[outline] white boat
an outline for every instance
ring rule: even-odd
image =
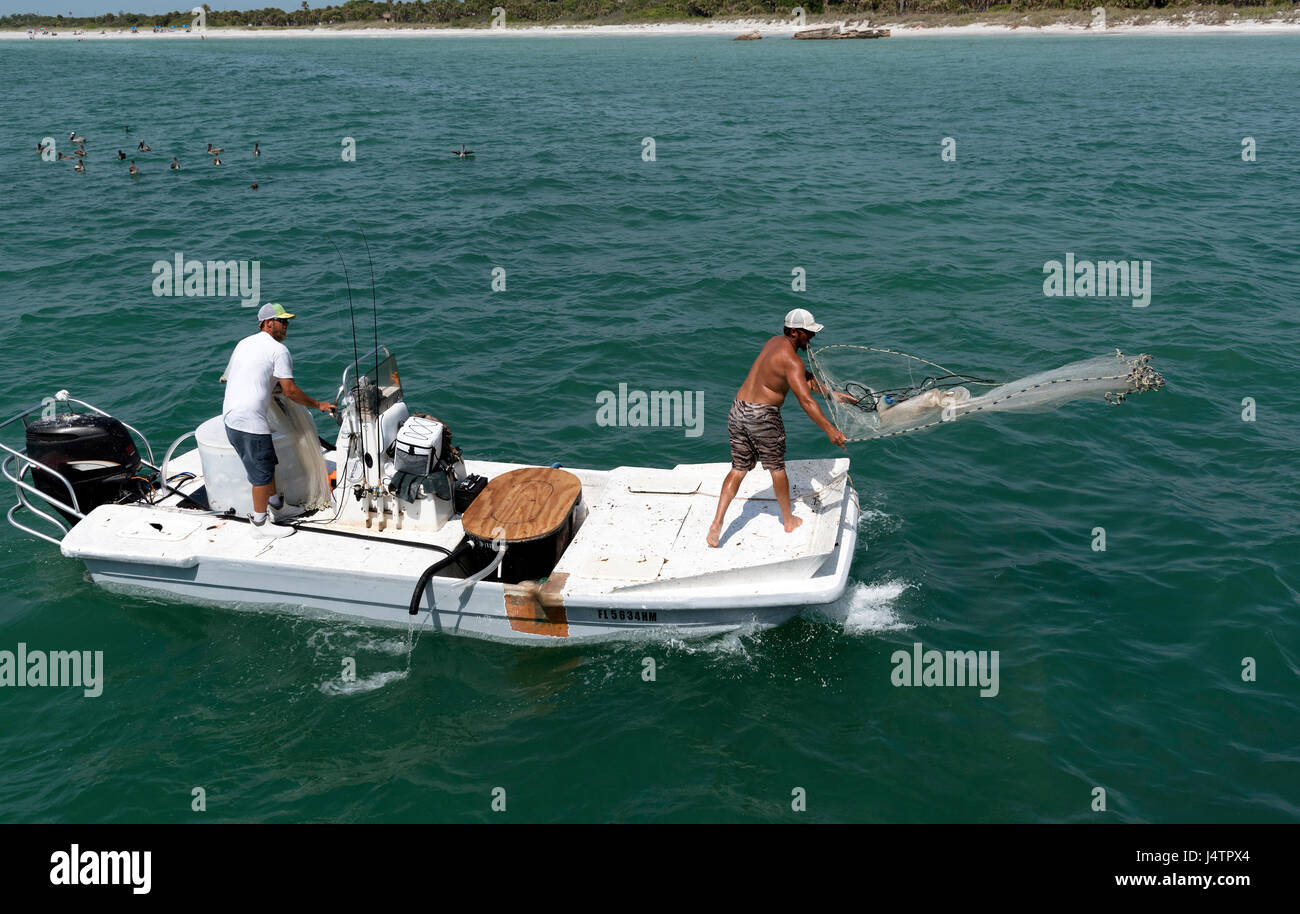
[[[8,521],[85,563],[94,582],[108,588],[164,596],[190,603],[329,614],[395,628],[426,624],[440,632],[547,645],[640,634],[687,636],[782,624],[806,606],[834,601],[844,592],[857,541],[858,501],[848,475],[848,458],[797,460],[787,464],[795,513],[804,523],[785,534],[767,472],[749,474],[727,514],[721,548],[708,548],[705,539],[728,463],[686,464],[667,469],[620,467],[608,470],[547,467],[463,459],[444,425],[409,410],[392,355],[381,346],[345,369],[338,395],[340,428],[333,444],[320,439],[309,412],[276,394],[270,411],[277,456],[277,486],[297,515],[289,537],[260,538],[244,515],[251,509],[251,492],[218,415],[175,441],[157,466],[145,436],[64,391],[0,425],[25,421],[26,447],[8,447],[0,467],[18,494]],[[198,447],[176,453],[191,435]]]

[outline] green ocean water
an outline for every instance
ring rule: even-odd
[[[366,349],[373,336],[364,230],[373,253],[380,341],[397,351],[409,401],[448,420],[465,452],[482,458],[603,468],[727,460],[726,410],[756,351],[790,307],[807,306],[827,328],[817,342],[889,346],[992,377],[1013,378],[1119,348],[1153,354],[1169,385],[1117,408],[1080,402],[1047,414],[994,416],[850,450],[864,515],[847,595],[776,629],[698,641],[653,640],[540,650],[423,633],[410,656],[403,633],[288,615],[190,606],[104,592],[52,546],[0,528],[0,649],[103,650],[106,679],[98,699],[74,689],[0,688],[0,818],[5,821],[1276,822],[1300,818],[1300,508],[1297,504],[1300,184],[1300,39],[1289,37],[898,38],[874,42],[729,42],[718,37],[0,42],[1,301],[0,419],[64,387],[146,432],[157,450],[221,409],[220,369],[251,317],[233,297],[155,298],[151,265],[175,257],[260,261],[262,294],[299,314],[288,337],[299,383],[315,397],[330,397],[353,350],[343,273],[331,241],[344,251]],[[1044,297],[1043,264],[1065,257],[1152,261],[1152,300]],[[999,651],[1000,691],[893,686],[891,654],[919,642],[927,649]],[[597,394],[618,387],[704,391],[704,431],[598,426]],[[37,158],[35,144],[74,130],[88,138],[87,174]],[[829,457],[835,451],[792,401],[785,411],[792,457]],[[114,156],[145,139],[138,180]],[[359,683],[339,684],[342,657],[357,658]],[[226,148],[220,169],[202,153],[209,142]],[[341,161],[342,138],[356,140],[356,162]],[[191,811],[193,788],[206,791],[207,812]],[[956,140],[956,162],[941,160],[943,137]]]

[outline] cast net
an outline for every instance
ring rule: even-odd
[[[1080,361],[1009,382],[953,371],[930,361],[892,350],[850,345],[829,345],[810,352],[811,369],[825,395],[827,415],[850,441],[870,440],[923,430],[970,415],[999,411],[1039,411],[1052,409],[1073,400],[1093,398],[1117,405],[1132,393],[1159,389],[1165,384],[1162,375],[1150,365],[1151,355],[1126,356],[1121,352]]]

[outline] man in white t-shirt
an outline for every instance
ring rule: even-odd
[[[303,392],[293,380],[292,357],[283,342],[287,334],[288,323],[295,315],[287,312],[279,303],[269,303],[260,308],[258,314],[258,332],[240,341],[237,345],[227,367],[223,414],[227,437],[241,458],[252,488],[253,512],[251,518],[254,535],[268,537],[288,536],[292,529],[267,525],[267,506],[279,509],[284,505],[282,497],[274,494],[274,469],[277,462],[267,415],[270,399],[277,383],[284,394],[296,403],[327,412],[335,410],[334,404],[315,400]]]

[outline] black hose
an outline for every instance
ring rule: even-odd
[[[454,562],[458,562],[462,554],[472,548],[474,543],[466,536],[457,547],[444,558],[429,566],[420,576],[411,597],[408,608],[409,614],[413,616],[418,614],[422,595],[426,587],[436,573]]]
[[[334,530],[312,526],[292,524],[295,530],[357,539],[388,544],[430,549],[448,556],[453,555],[452,551],[436,544],[388,538],[340,530]],[[235,515],[230,518],[247,522],[247,518]]]
[[[181,507],[187,502],[204,511],[211,510],[209,504],[199,502],[198,500],[174,487],[168,483],[164,483],[162,489],[167,492],[180,496],[181,500],[177,503],[177,507]]]

